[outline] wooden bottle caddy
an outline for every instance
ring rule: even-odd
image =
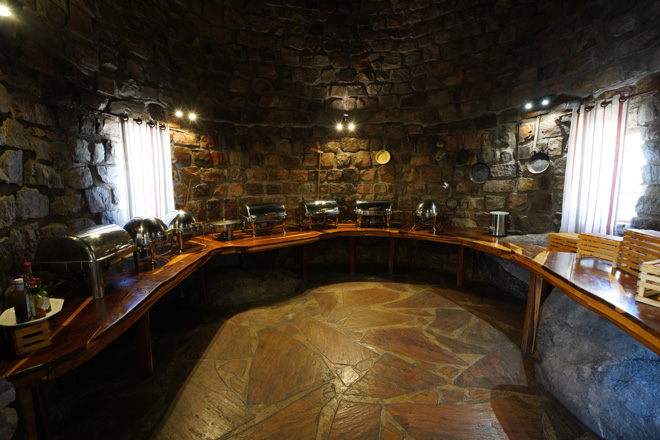
[[[40,348],[48,346],[52,344],[49,320],[44,320],[37,323],[15,327],[10,327],[9,332],[12,339],[16,355],[25,354],[36,350]]]

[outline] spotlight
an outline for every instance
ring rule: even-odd
[[[196,120],[197,116],[195,113],[190,113],[188,116],[190,121]]]
[[[336,124],[336,127],[337,131],[342,131],[346,130],[350,132],[353,132],[356,128],[355,122],[349,121],[348,117],[349,115],[348,114],[344,114],[341,121]]]
[[[543,106],[547,106],[550,102],[551,101],[547,98],[545,98],[541,101],[541,105]]]
[[[8,6],[4,4],[0,4],[0,16],[7,17],[8,17],[12,15],[11,11]]]
[[[354,123],[350,122],[352,123],[349,123],[348,128],[349,131],[354,131],[355,127]]]
[[[528,110],[532,109],[533,105],[532,102],[527,102],[524,107],[524,108]]]
[[[342,131],[343,130],[343,126],[341,122],[338,122],[336,126],[336,128],[338,131]]]
[[[181,117],[183,116],[183,112],[180,110],[178,110],[175,112],[175,116],[180,118]]]

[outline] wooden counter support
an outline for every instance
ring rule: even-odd
[[[148,311],[135,323],[138,335],[137,339],[138,343],[139,370],[141,376],[146,377],[150,376],[153,372],[154,367],[153,362],[152,345],[150,327],[150,315]]]
[[[465,246],[459,246],[458,249],[457,273],[456,278],[456,283],[459,288],[463,287],[464,268],[465,252]]]
[[[307,276],[307,269],[308,253],[309,249],[308,245],[304,245],[300,246],[300,256],[301,274],[301,278],[306,280]]]
[[[391,275],[393,274],[394,265],[396,248],[396,238],[391,238],[390,241],[389,251],[388,270],[388,274]]]
[[[549,293],[549,284],[539,276],[532,273],[530,279],[524,324],[523,326],[522,345],[521,350],[526,354],[532,354],[534,350],[535,339],[538,326],[541,305]]]
[[[356,246],[356,237],[352,236],[350,237],[349,238],[349,273],[354,275],[355,271],[355,267],[356,261],[355,262]]]

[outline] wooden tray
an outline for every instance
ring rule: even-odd
[[[579,233],[550,233],[548,240],[548,250],[553,251],[574,253],[578,253],[578,249]]]
[[[613,262],[616,260],[623,238],[615,236],[591,233],[580,233],[579,236],[578,245],[577,258],[586,257],[594,257],[604,259]]]
[[[612,272],[618,269],[638,278],[640,271],[640,265],[645,262],[660,259],[660,232],[656,231],[628,229],[624,233],[624,237],[619,250],[617,257],[613,262],[612,268]]]

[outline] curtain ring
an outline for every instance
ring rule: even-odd
[[[154,128],[156,124],[153,120],[149,120],[147,123],[147,124],[150,128]]]
[[[159,126],[160,130],[164,130],[166,129],[166,125],[162,123],[161,122]]]
[[[134,120],[135,123],[139,125],[141,125],[143,121],[142,122],[141,118],[138,118]]]
[[[628,98],[628,96],[624,95],[620,95],[619,100],[620,103],[624,103]]]
[[[124,114],[125,115],[121,115],[120,118],[122,121],[127,122],[129,120],[128,115]]]
[[[606,100],[602,102],[601,101],[600,105],[602,108],[606,108],[612,101],[606,101]]]

